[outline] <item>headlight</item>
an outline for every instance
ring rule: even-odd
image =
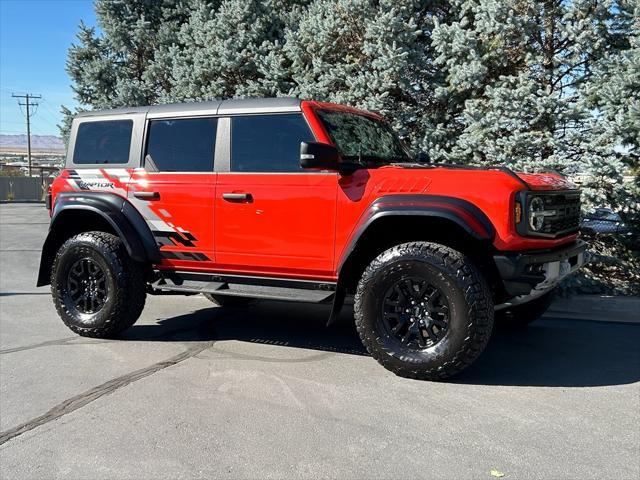
[[[529,203],[528,210],[528,215],[529,225],[532,231],[538,232],[541,231],[544,226],[545,221],[545,217],[553,216],[557,215],[555,210],[546,210],[543,198],[539,197],[532,197]]]
[[[580,192],[576,190],[558,190],[542,191],[522,190],[516,193],[514,200],[514,210],[511,217],[515,220],[515,230],[522,237],[553,238],[578,233],[580,224]]]

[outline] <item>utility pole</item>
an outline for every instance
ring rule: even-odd
[[[29,178],[32,174],[32,166],[31,145],[30,122],[31,117],[35,112],[31,113],[30,107],[37,107],[39,103],[35,103],[30,100],[37,99],[42,99],[41,95],[27,94],[22,95],[16,94],[12,94],[12,97],[25,100],[23,104],[19,99],[18,102],[19,106],[25,106],[26,108],[27,141],[28,151],[28,168]]]

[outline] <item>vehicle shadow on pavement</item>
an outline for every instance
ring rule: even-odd
[[[640,381],[640,324],[634,324],[543,318],[526,328],[514,331],[496,330],[485,352],[472,367],[450,381],[457,383],[514,386],[585,387],[628,384]]]
[[[486,385],[564,387],[581,387],[629,384],[640,380],[640,324],[630,324],[545,318],[522,330],[510,331],[496,330],[486,350],[473,366],[448,381],[452,383]],[[121,340],[144,341],[222,341],[229,340],[358,355],[369,355],[361,344],[352,320],[352,310],[346,307],[338,322],[330,327],[326,328],[329,306],[301,305],[282,302],[262,302],[249,308],[206,308],[184,315],[159,320],[156,324],[134,326],[122,334]]]
[[[350,312],[344,312],[337,323],[328,328],[326,325],[331,306],[325,305],[309,305],[270,301],[260,303],[249,307],[235,308],[231,307],[202,309],[189,314],[159,320],[157,324],[145,325],[135,325],[121,335],[120,340],[179,341],[222,341],[231,340],[313,350],[326,351],[356,355],[368,355],[360,341],[353,323],[349,318]]]

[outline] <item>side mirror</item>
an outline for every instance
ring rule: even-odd
[[[340,156],[336,147],[328,144],[316,142],[301,142],[300,147],[300,166],[305,169],[328,170],[340,170]]]
[[[423,151],[422,151],[420,152],[419,152],[416,159],[418,163],[429,163],[432,161],[431,160],[428,153]]]

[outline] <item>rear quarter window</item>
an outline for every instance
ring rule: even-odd
[[[73,164],[126,164],[129,160],[133,124],[133,120],[115,120],[107,121],[84,122],[79,125],[76,135],[73,156]]]

